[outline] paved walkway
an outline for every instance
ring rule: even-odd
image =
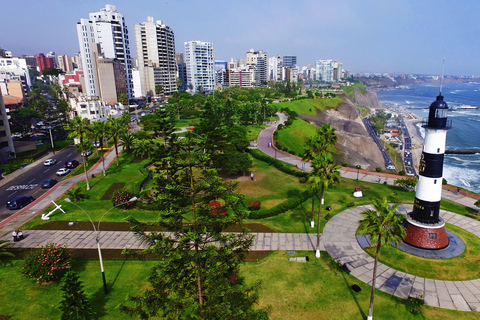
[[[444,308],[466,311],[480,311],[480,279],[465,281],[446,281],[423,278],[401,272],[379,263],[377,275],[376,288],[404,299],[413,296],[423,295],[426,305]],[[322,240],[325,248],[333,258],[347,264],[353,276],[370,285],[372,278],[374,259],[364,252],[356,240],[355,233],[362,217],[360,213],[365,210],[374,208],[370,206],[361,206],[346,210],[334,216],[325,226]],[[473,219],[443,210],[440,214],[446,222],[462,228],[480,237],[480,222]],[[398,207],[401,213],[410,212],[413,205],[403,205]]]

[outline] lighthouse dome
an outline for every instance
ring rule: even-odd
[[[431,128],[440,129],[447,129],[447,115],[448,107],[447,103],[443,100],[443,96],[438,95],[435,101],[430,105],[429,110],[429,114],[427,127]]]

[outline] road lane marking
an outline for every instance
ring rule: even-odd
[[[39,185],[37,184],[28,184],[24,185],[17,185],[11,186],[5,190],[7,191],[11,191],[16,190],[14,191],[23,190],[30,190],[35,188]]]
[[[29,184],[35,180],[35,178],[30,181],[27,183]]]
[[[9,195],[9,199],[11,197],[16,193],[18,192],[16,191],[12,193]]]
[[[50,170],[48,169],[43,172],[44,173],[45,173]]]

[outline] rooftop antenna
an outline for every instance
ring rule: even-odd
[[[440,94],[439,94],[441,97],[443,82],[444,72],[445,58],[443,58],[442,71],[441,75],[440,90]]]

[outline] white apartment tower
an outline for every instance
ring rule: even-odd
[[[332,82],[334,81],[333,74],[333,68],[334,70],[333,64],[333,60],[317,60],[316,63],[316,80],[322,81],[325,82]]]
[[[281,81],[284,79],[283,72],[283,60],[281,56],[279,55],[274,55],[276,56],[269,57],[268,60],[268,81],[272,81],[276,82],[277,81]]]
[[[147,17],[147,21],[134,26],[135,39],[142,91],[142,95],[155,95],[155,85],[161,85],[163,89],[163,94],[170,95],[176,91],[177,65],[175,58],[175,45],[174,34],[170,27],[162,23],[161,20],[154,21],[153,17]]]
[[[255,52],[253,48],[250,51],[246,53],[246,64],[255,66],[255,81],[257,86],[264,85],[268,80],[268,67],[267,54],[261,50]]]
[[[77,24],[77,31],[79,42],[80,51],[85,78],[86,88],[86,95],[93,97],[99,97],[97,69],[95,68],[97,56],[95,54],[97,43],[100,47],[100,52],[97,54],[109,59],[114,59],[125,65],[125,77],[128,97],[133,99],[132,69],[129,42],[128,32],[123,14],[119,13],[114,5],[106,5],[105,8],[101,8],[99,12],[94,12],[89,14],[89,19],[81,19]]]
[[[197,41],[184,42],[185,48],[185,59],[187,75],[187,86],[192,86],[192,90],[197,91],[198,86],[202,87],[204,92],[211,92],[215,91],[215,74],[214,51],[213,43]]]

